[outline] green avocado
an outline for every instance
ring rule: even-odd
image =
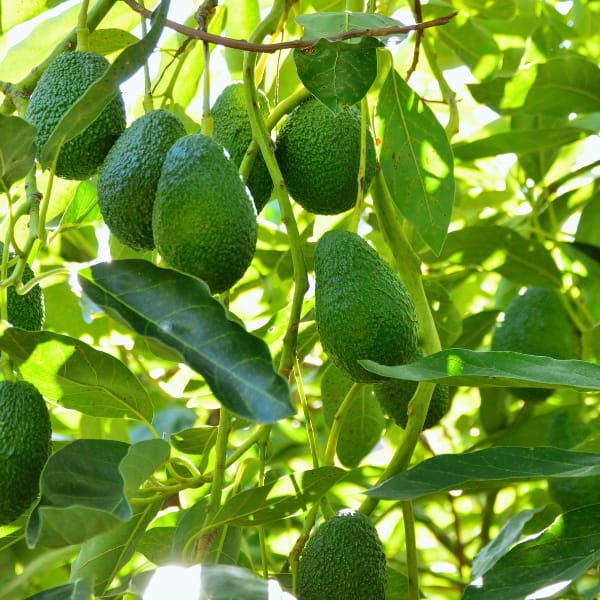
[[[557,478],[548,478],[548,491],[552,500],[558,504],[566,511],[574,509],[590,504],[600,503],[600,474],[585,477]],[[552,446],[566,449],[570,449],[582,443],[593,431],[593,427],[584,421],[573,410],[561,410],[555,414],[550,422],[546,435],[548,443]]]
[[[361,135],[361,112],[354,106],[336,114],[314,97],[305,101],[292,111],[281,128],[276,140],[276,157],[289,192],[296,202],[311,213],[326,215],[339,214],[352,208],[355,204],[358,191],[358,173],[360,161]],[[366,140],[366,161],[364,189],[368,189],[375,172],[375,145],[371,134],[368,130]]]
[[[253,138],[250,120],[246,110],[244,86],[242,83],[233,83],[224,88],[216,100],[211,110],[211,114],[213,118],[213,138],[223,146],[229,153],[234,163],[239,167]],[[262,210],[270,198],[273,188],[273,183],[262,154],[259,150],[249,175],[247,183],[253,198],[258,214]],[[259,110],[265,119],[269,114],[269,101],[265,94],[259,90],[258,95]]]
[[[44,400],[39,392],[32,384],[25,381],[1,381],[0,386],[0,526],[12,522],[25,512],[39,494],[39,479],[43,468],[51,453],[51,426],[49,413]]]
[[[39,331],[44,327],[45,312],[43,290],[39,285],[36,285],[24,295],[18,294],[14,286],[7,287],[7,312],[8,320],[13,326],[30,331]],[[35,277],[34,273],[28,265],[25,265],[21,281],[25,284]],[[4,244],[0,241],[0,257],[4,249]],[[14,267],[8,268],[8,276],[12,273]],[[15,256],[11,252],[10,259]]]
[[[95,80],[102,76],[110,64],[104,57],[95,52],[63,52],[49,65],[40,78],[30,99],[25,115],[26,120],[37,127],[38,131],[35,139],[38,155],[60,120]],[[112,146],[125,129],[125,111],[122,96],[118,92],[96,119],[82,132],[72,139],[63,144],[58,157],[55,173],[62,178],[74,180],[85,180],[95,174]]]
[[[383,411],[391,417],[400,427],[405,428],[408,421],[408,406],[417,388],[418,382],[408,380],[390,379],[373,386],[374,394]],[[449,410],[450,402],[448,386],[437,384],[434,388],[423,427],[423,430],[429,429],[437,425]],[[420,358],[423,353],[419,350],[415,359]]]
[[[235,163],[225,156],[223,147],[213,139],[202,134],[192,134],[178,139],[167,153],[157,187],[152,219],[153,235],[156,247],[167,265],[203,280],[207,283],[212,293],[220,293],[230,288],[242,277],[252,261],[256,247],[257,235],[256,215],[253,203],[239,175]]]
[[[387,365],[399,365],[412,361],[418,350],[418,325],[415,307],[409,292],[392,269],[365,240],[355,233],[339,230],[332,230],[325,233],[317,243],[314,254],[315,282],[315,315],[317,328],[323,348],[334,363],[355,382],[376,382],[385,378],[368,371],[358,364],[357,360],[366,359]]]
[[[492,336],[491,349],[495,351],[511,351],[533,355],[544,356],[564,360],[579,358],[581,353],[580,338],[579,333],[568,314],[557,291],[550,288],[532,286],[528,288],[524,294],[514,296],[505,308],[503,321],[497,324]],[[510,388],[511,393],[516,397],[528,401],[542,401],[552,394],[552,390],[545,388]]]
[[[152,229],[152,214],[157,184],[166,154],[175,141],[186,134],[184,126],[176,116],[164,109],[158,109],[149,112],[135,120],[113,145],[99,171],[98,178],[98,204],[105,222],[113,234],[123,243],[135,249],[144,250],[154,250],[154,243]]]
[[[365,515],[357,511],[343,510],[320,525],[308,541],[302,552],[299,563],[296,589],[298,600],[384,600],[387,579],[386,568],[386,557],[376,530]]]

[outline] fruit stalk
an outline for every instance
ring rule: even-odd
[[[289,321],[284,339],[279,368],[280,375],[288,378],[292,369],[296,350],[298,331],[304,297],[308,288],[307,272],[301,247],[300,235],[285,184],[275,157],[272,143],[259,109],[257,91],[254,83],[257,53],[244,51],[243,76],[247,107],[253,135],[263,156],[275,187],[275,192],[289,240],[294,276],[294,289]],[[249,42],[260,41],[276,29],[286,5],[285,0],[276,0],[270,12],[257,26],[250,37]]]

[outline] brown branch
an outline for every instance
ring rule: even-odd
[[[165,26],[191,38],[231,48],[253,52],[272,53],[283,49],[300,48],[307,48],[316,44],[319,39],[305,40],[294,40],[286,42],[267,44],[250,43],[246,41],[224,37],[188,27],[166,19]],[[383,28],[361,29],[353,30],[329,37],[327,41],[340,41],[360,37],[377,37],[403,34],[428,28],[444,25],[454,18],[457,13],[455,12],[443,17],[428,21],[405,26],[395,26]],[[152,11],[143,7],[134,0],[122,0],[133,10],[148,18],[152,16]]]
[[[421,29],[416,31],[415,40],[415,45],[412,62],[407,72],[406,77],[406,81],[408,81],[413,73],[416,69],[419,61],[420,53],[420,49],[421,39],[425,30]],[[418,24],[422,22],[422,9],[420,0],[414,0],[414,10],[415,20]]]

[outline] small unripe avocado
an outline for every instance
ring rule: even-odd
[[[314,251],[315,285],[315,315],[317,328],[323,348],[334,363],[356,382],[376,382],[386,378],[365,370],[357,361],[361,359],[367,359],[386,365],[401,365],[413,360],[418,348],[418,325],[415,307],[409,292],[393,270],[364,239],[355,233],[339,230],[327,231],[319,240]]]
[[[528,288],[524,294],[514,296],[506,307],[503,321],[497,324],[492,337],[491,349],[495,351],[513,351],[531,355],[546,356],[560,360],[576,359],[580,357],[581,350],[579,333],[563,305],[558,292],[554,289],[533,286]],[[550,388],[510,388],[511,393],[516,397],[528,401],[543,401],[553,392]]]
[[[44,325],[45,313],[43,290],[39,285],[36,285],[24,295],[18,294],[14,286],[7,287],[7,314],[8,320],[13,326],[30,331],[37,331],[42,329]],[[25,265],[22,277],[22,282],[27,283],[36,276],[28,265]],[[0,241],[0,256],[3,254],[4,244]],[[12,273],[14,267],[8,268],[8,276]],[[11,253],[10,257],[15,256]]]
[[[414,381],[394,379],[373,385],[374,394],[383,411],[391,417],[400,427],[405,428],[408,421],[408,405],[416,390],[418,383]],[[425,421],[423,426],[423,430],[429,429],[437,425],[449,410],[449,394],[447,386],[438,384],[433,391]]]
[[[39,494],[39,479],[43,468],[51,453],[51,426],[49,414],[44,400],[38,390],[31,384],[25,381],[10,382],[3,380],[0,384],[0,526],[12,522],[24,513]]]
[[[95,52],[63,52],[52,62],[40,78],[33,92],[24,118],[38,128],[35,140],[38,155],[60,120],[95,80],[102,76],[110,64],[104,57]],[[58,157],[55,173],[62,178],[76,180],[84,180],[94,175],[114,143],[125,128],[125,111],[122,96],[118,92],[96,119],[79,135],[63,144]]]
[[[219,293],[228,289],[242,277],[250,264],[255,252],[257,236],[256,214],[252,200],[248,194],[235,165],[225,154],[223,147],[211,138],[201,134],[192,134],[178,139],[167,153],[157,187],[152,220],[154,243],[166,264],[176,269],[204,280],[208,285],[212,293]]]
[[[243,83],[233,83],[224,88],[216,100],[210,114],[213,118],[213,138],[222,145],[229,153],[234,163],[239,167],[253,138],[250,120],[246,108],[244,87]],[[261,152],[259,151],[256,157],[248,178],[247,184],[253,197],[256,209],[259,214],[270,198],[273,188],[272,180]],[[258,90],[258,104],[261,114],[265,119],[269,114],[269,101],[265,94]]]
[[[600,474],[585,477],[557,478],[548,478],[548,492],[553,501],[560,505],[563,510],[572,510],[590,504],[600,503]],[[547,432],[548,443],[552,446],[560,448],[571,449],[583,442],[592,431],[592,427],[572,411],[565,410],[555,414],[550,423]]]
[[[154,243],[152,229],[152,214],[157,184],[166,154],[175,141],[186,134],[184,126],[176,116],[164,109],[158,109],[149,112],[135,120],[113,145],[99,171],[98,180],[98,204],[105,222],[113,234],[123,243],[135,249],[144,250],[154,250]]]
[[[309,212],[326,215],[339,214],[352,208],[357,200],[361,141],[361,114],[355,106],[336,114],[314,97],[308,99],[293,110],[284,123],[276,139],[276,157],[289,192],[296,202]],[[366,164],[364,182],[364,190],[368,189],[375,172],[375,146],[371,133],[367,130],[366,143]]]
[[[343,510],[323,523],[309,539],[301,554],[298,570],[297,583],[297,600],[384,600],[387,579],[385,554],[376,530],[365,515],[357,511]]]

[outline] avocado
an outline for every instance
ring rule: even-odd
[[[207,283],[212,293],[219,293],[228,289],[242,277],[250,264],[256,248],[257,234],[256,214],[253,203],[238,173],[237,167],[225,154],[223,147],[213,139],[202,134],[194,134],[178,138],[166,155],[157,187],[152,219],[153,235],[156,247],[167,265],[203,280]]]
[[[373,386],[374,394],[382,409],[389,416],[402,428],[406,428],[408,420],[408,406],[417,388],[418,382],[414,381],[397,379],[390,379]],[[433,390],[425,421],[423,426],[423,430],[429,429],[437,425],[441,419],[446,415],[449,409],[450,402],[448,386],[440,384],[436,384]],[[419,348],[415,360],[423,356],[423,352]]]
[[[8,320],[13,326],[30,331],[38,331],[42,329],[44,325],[45,313],[44,300],[42,288],[38,285],[36,285],[24,295],[18,294],[14,286],[7,287],[7,312]],[[22,282],[27,283],[36,276],[28,265],[25,265],[22,277]],[[0,241],[0,257],[4,249],[4,244]],[[12,273],[14,267],[8,268],[8,276]],[[14,254],[10,253],[10,258],[14,258]]]
[[[152,229],[152,214],[157,184],[166,154],[175,141],[186,134],[184,126],[176,116],[163,108],[151,111],[135,120],[125,131],[113,145],[99,171],[98,178],[98,204],[105,222],[111,231],[122,243],[139,250],[154,250],[154,243]]]
[[[386,570],[386,557],[376,530],[365,514],[352,510],[342,510],[319,526],[309,539],[301,554],[298,570],[296,592],[299,600],[384,600],[387,577]]]
[[[558,291],[550,288],[533,286],[526,289],[525,294],[513,296],[504,312],[504,319],[496,325],[492,338],[491,349],[495,351],[510,351],[564,360],[580,358],[581,346],[579,333],[569,316],[562,302]],[[516,397],[526,401],[542,401],[552,394],[552,389],[542,388],[510,388],[511,393]]]
[[[31,383],[24,381],[1,381],[0,386],[0,526],[12,522],[25,512],[39,494],[39,479],[43,468],[51,453],[51,426],[49,413],[44,400],[39,392]]]
[[[408,363],[415,357],[418,347],[418,325],[415,307],[409,292],[393,270],[364,239],[355,233],[339,230],[331,230],[322,235],[316,245],[314,256],[315,282],[315,319],[322,346],[333,362],[355,382],[375,382],[386,378],[368,371],[358,364],[357,360],[366,359],[386,365],[398,365]]]
[[[548,479],[548,491],[552,500],[559,504],[564,511],[572,510],[590,504],[600,503],[600,474],[585,477],[555,478]],[[550,422],[546,435],[548,443],[552,446],[567,449],[573,448],[585,441],[586,437],[593,432],[593,426],[583,421],[581,417],[571,410],[561,410],[555,414]]]
[[[228,151],[233,162],[239,167],[253,138],[249,116],[246,110],[244,86],[242,83],[233,83],[224,88],[216,100],[211,110],[211,115],[213,119],[213,138],[223,146]],[[257,213],[262,210],[270,198],[273,188],[272,180],[261,152],[259,151],[248,177],[247,184],[253,198]],[[267,118],[269,114],[269,102],[267,96],[259,89],[258,94],[258,101],[259,109],[263,117]]]
[[[104,57],[96,53],[75,51],[59,54],[41,76],[34,90],[25,113],[25,119],[38,128],[35,140],[38,155],[61,119],[95,80],[102,76],[110,64]],[[114,143],[125,129],[125,110],[121,94],[117,93],[96,119],[82,132],[72,139],[63,144],[58,157],[55,173],[62,178],[74,180],[84,180],[94,175]]]
[[[360,161],[361,137],[361,113],[354,105],[336,114],[313,96],[295,108],[285,121],[276,138],[275,153],[284,181],[292,198],[306,210],[315,214],[328,215],[339,214],[352,208],[355,204],[358,192],[358,173]],[[375,146],[371,133],[367,130],[366,145],[366,163],[364,183],[364,191],[368,189],[375,172]]]

